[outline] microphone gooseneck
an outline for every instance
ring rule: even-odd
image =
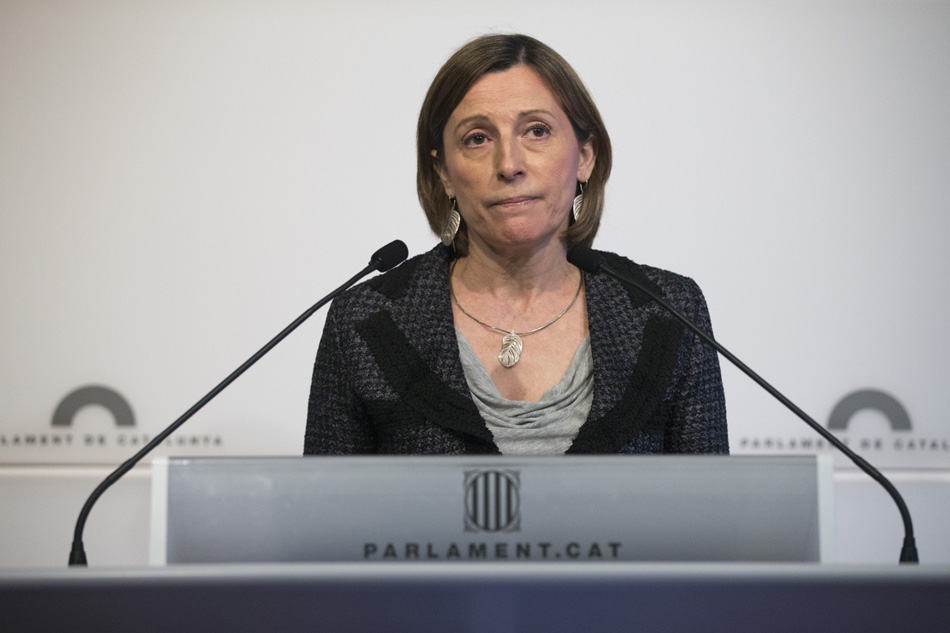
[[[335,290],[307,310],[213,389],[181,416],[154,438],[132,457],[121,465],[101,482],[86,501],[77,519],[69,560],[69,566],[87,566],[87,561],[82,539],[85,522],[93,506],[100,496],[143,458],[281,341],[320,308],[370,273],[376,271],[384,272],[394,267],[407,258],[408,252],[407,246],[400,240],[395,240],[375,252],[367,266]]]
[[[577,244],[570,249],[567,254],[568,261],[582,270],[592,274],[602,272],[626,285],[631,286],[644,293],[673,315],[708,344],[713,347],[733,364],[795,414],[832,445],[847,456],[855,465],[886,489],[896,504],[903,522],[905,535],[899,559],[901,563],[918,563],[918,558],[911,516],[906,504],[894,485],[877,469],[849,448],[830,432],[809,416],[790,400],[746,365],[709,335],[703,331],[661,297],[637,281],[611,268],[607,263],[604,255],[582,244]]]

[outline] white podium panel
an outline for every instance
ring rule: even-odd
[[[357,457],[163,459],[153,462],[152,564],[181,563],[338,561],[600,561],[826,561],[831,556],[831,462],[823,457],[601,456],[514,458],[500,457]]]

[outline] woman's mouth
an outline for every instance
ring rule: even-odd
[[[498,206],[513,207],[525,205],[535,200],[536,198],[532,196],[518,196],[501,200],[495,204]]]

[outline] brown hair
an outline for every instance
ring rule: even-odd
[[[526,35],[510,34],[479,37],[464,45],[450,57],[437,74],[429,88],[420,112],[417,130],[417,193],[432,230],[439,235],[452,207],[435,167],[444,158],[443,131],[452,113],[475,82],[485,74],[504,71],[520,64],[531,68],[544,80],[566,114],[581,145],[590,141],[596,156],[594,169],[584,188],[584,201],[580,219],[571,225],[566,235],[569,246],[579,243],[591,245],[598,229],[603,209],[605,185],[611,169],[611,148],[608,134],[595,104],[577,74],[561,56],[545,44]],[[454,242],[459,257],[467,254],[468,238],[463,223]]]

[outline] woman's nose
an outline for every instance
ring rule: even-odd
[[[499,178],[506,180],[512,180],[525,173],[525,158],[524,149],[517,138],[512,138],[496,144],[496,155],[497,171]]]

